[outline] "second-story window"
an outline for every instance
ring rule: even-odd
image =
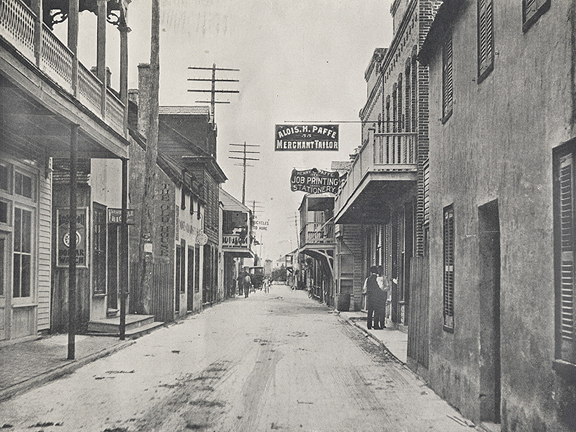
[[[411,76],[411,64],[408,62],[405,73],[406,78],[405,91],[405,130],[410,133],[411,123],[411,82],[410,78]]]
[[[443,45],[442,56],[442,111],[442,119],[444,123],[450,116],[453,110],[453,57],[452,34],[448,33],[445,37]]]
[[[523,24],[523,31],[527,31],[532,25],[535,22],[539,19],[539,17],[549,10],[551,2],[551,0],[522,0]]]
[[[494,64],[494,37],[493,14],[493,0],[478,0],[478,23],[477,27],[478,31],[477,37],[478,57],[478,84],[493,70]]]

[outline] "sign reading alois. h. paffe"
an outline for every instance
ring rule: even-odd
[[[339,130],[338,125],[287,125],[276,125],[275,134],[275,151],[339,151]]]

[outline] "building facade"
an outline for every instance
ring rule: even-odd
[[[574,185],[575,117],[575,2],[567,0],[501,2],[489,0],[444,1],[419,56],[430,69],[430,351],[429,382],[433,389],[473,421],[500,425],[502,431],[568,431],[576,428],[576,337],[574,268],[575,222]]]
[[[79,13],[85,11],[95,14],[101,29],[115,25],[120,32],[121,54],[120,77],[127,77],[127,51],[126,2],[102,2],[95,8],[93,2],[82,1],[73,2],[64,9],[54,2],[7,0],[0,5],[0,104],[0,170],[0,313],[0,339],[16,339],[35,335],[39,332],[60,329],[60,323],[70,318],[83,329],[97,300],[93,291],[76,287],[76,279],[70,280],[68,273],[87,265],[91,245],[88,208],[92,209],[91,198],[87,199],[77,187],[78,161],[100,158],[119,159],[121,185],[126,179],[126,162],[128,155],[126,120],[127,85],[125,79],[121,79],[119,93],[109,86],[106,66],[105,32],[99,32],[96,43],[98,53],[95,74],[78,60]],[[53,161],[68,159],[68,202],[63,201],[53,204]],[[60,41],[52,30],[60,21],[56,17],[64,17],[68,36],[66,43]],[[120,207],[126,211],[126,190],[120,188]],[[75,302],[71,302],[68,293],[79,291]],[[76,236],[65,232],[76,225]],[[57,230],[63,243],[58,245],[55,238]],[[58,216],[62,224],[58,230]]]
[[[334,273],[335,240],[333,215],[334,201],[334,194],[306,194],[303,198],[299,209],[300,217],[300,228],[299,253],[302,259],[301,276],[306,288],[312,291],[313,296],[330,306],[335,306]]]
[[[397,281],[392,288],[386,315],[390,324],[409,333],[409,364],[424,374],[429,360],[426,345],[411,343],[427,333],[427,321],[419,318],[427,315],[427,297],[426,237],[428,228],[426,184],[428,152],[428,69],[416,61],[417,53],[428,31],[438,2],[427,0],[395,0],[391,7],[393,22],[393,38],[389,48],[376,49],[365,73],[367,88],[367,101],[360,113],[362,124],[362,143],[351,156],[352,164],[344,178],[335,202],[335,218],[338,247],[337,294],[350,291],[350,307],[357,311],[365,307],[365,300],[362,294],[362,284],[371,266],[381,266],[386,274]]]

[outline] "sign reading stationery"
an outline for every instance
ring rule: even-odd
[[[339,151],[339,125],[276,125],[275,136],[275,151]]]
[[[300,171],[293,169],[291,177],[291,191],[301,191],[314,194],[325,193],[331,193],[335,194],[338,192],[339,184],[339,176],[338,172],[320,170],[313,168],[308,170]]]

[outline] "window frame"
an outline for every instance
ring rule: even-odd
[[[477,84],[480,84],[494,69],[495,52],[494,47],[494,19],[493,0],[477,0],[477,76],[478,74]],[[482,55],[483,41],[482,37],[484,26],[483,15],[489,6],[490,21],[490,25],[488,29],[489,33],[489,50],[485,60],[483,61]]]
[[[454,63],[452,31],[450,30],[445,33],[443,42],[442,43],[442,124],[446,123],[453,113],[454,96],[453,63]],[[449,104],[447,100],[449,94]]]
[[[553,171],[554,181],[553,194],[554,228],[554,274],[555,296],[555,369],[560,372],[565,370],[570,371],[575,378],[576,366],[576,308],[574,304],[576,300],[576,267],[575,263],[576,245],[576,140],[555,150],[553,154]],[[566,342],[570,339],[565,335],[566,318],[564,316],[566,293],[563,283],[566,279],[566,264],[565,257],[570,257],[572,261],[570,274],[571,284],[572,322],[571,326],[572,342]],[[563,164],[570,157],[570,167],[568,183],[571,189],[570,204],[570,214],[566,216],[566,208],[562,205],[566,194],[562,184],[566,182],[566,173],[563,169]],[[565,234],[569,235],[568,244],[563,236]],[[565,217],[571,219],[566,222]]]
[[[522,12],[523,32],[527,32],[532,26],[540,17],[550,9],[551,4],[551,0],[522,0]],[[536,6],[532,9],[528,10],[532,5]]]
[[[443,300],[443,329],[448,332],[454,332],[455,322],[454,298],[455,294],[455,273],[454,269],[455,259],[455,218],[454,205],[450,204],[443,209]],[[451,275],[451,280],[447,277]]]
[[[34,270],[36,267],[35,259],[36,259],[35,229],[36,225],[36,209],[21,203],[16,203],[13,208],[13,224],[12,237],[11,258],[12,280],[9,286],[11,290],[11,298],[14,305],[23,304],[28,304],[32,302],[35,296],[35,283]],[[16,255],[29,257],[29,265],[30,269],[29,282],[29,293],[25,296],[21,296],[22,288],[19,288],[19,295],[15,294],[16,284],[16,279],[14,276],[16,269],[15,263]],[[15,215],[17,210],[30,213],[29,251],[16,250],[17,246],[16,235],[18,231],[18,227],[16,227]],[[23,243],[20,238],[20,245]],[[23,268],[20,265],[20,270]],[[22,280],[20,276],[19,281]],[[6,289],[4,294],[6,295]]]

